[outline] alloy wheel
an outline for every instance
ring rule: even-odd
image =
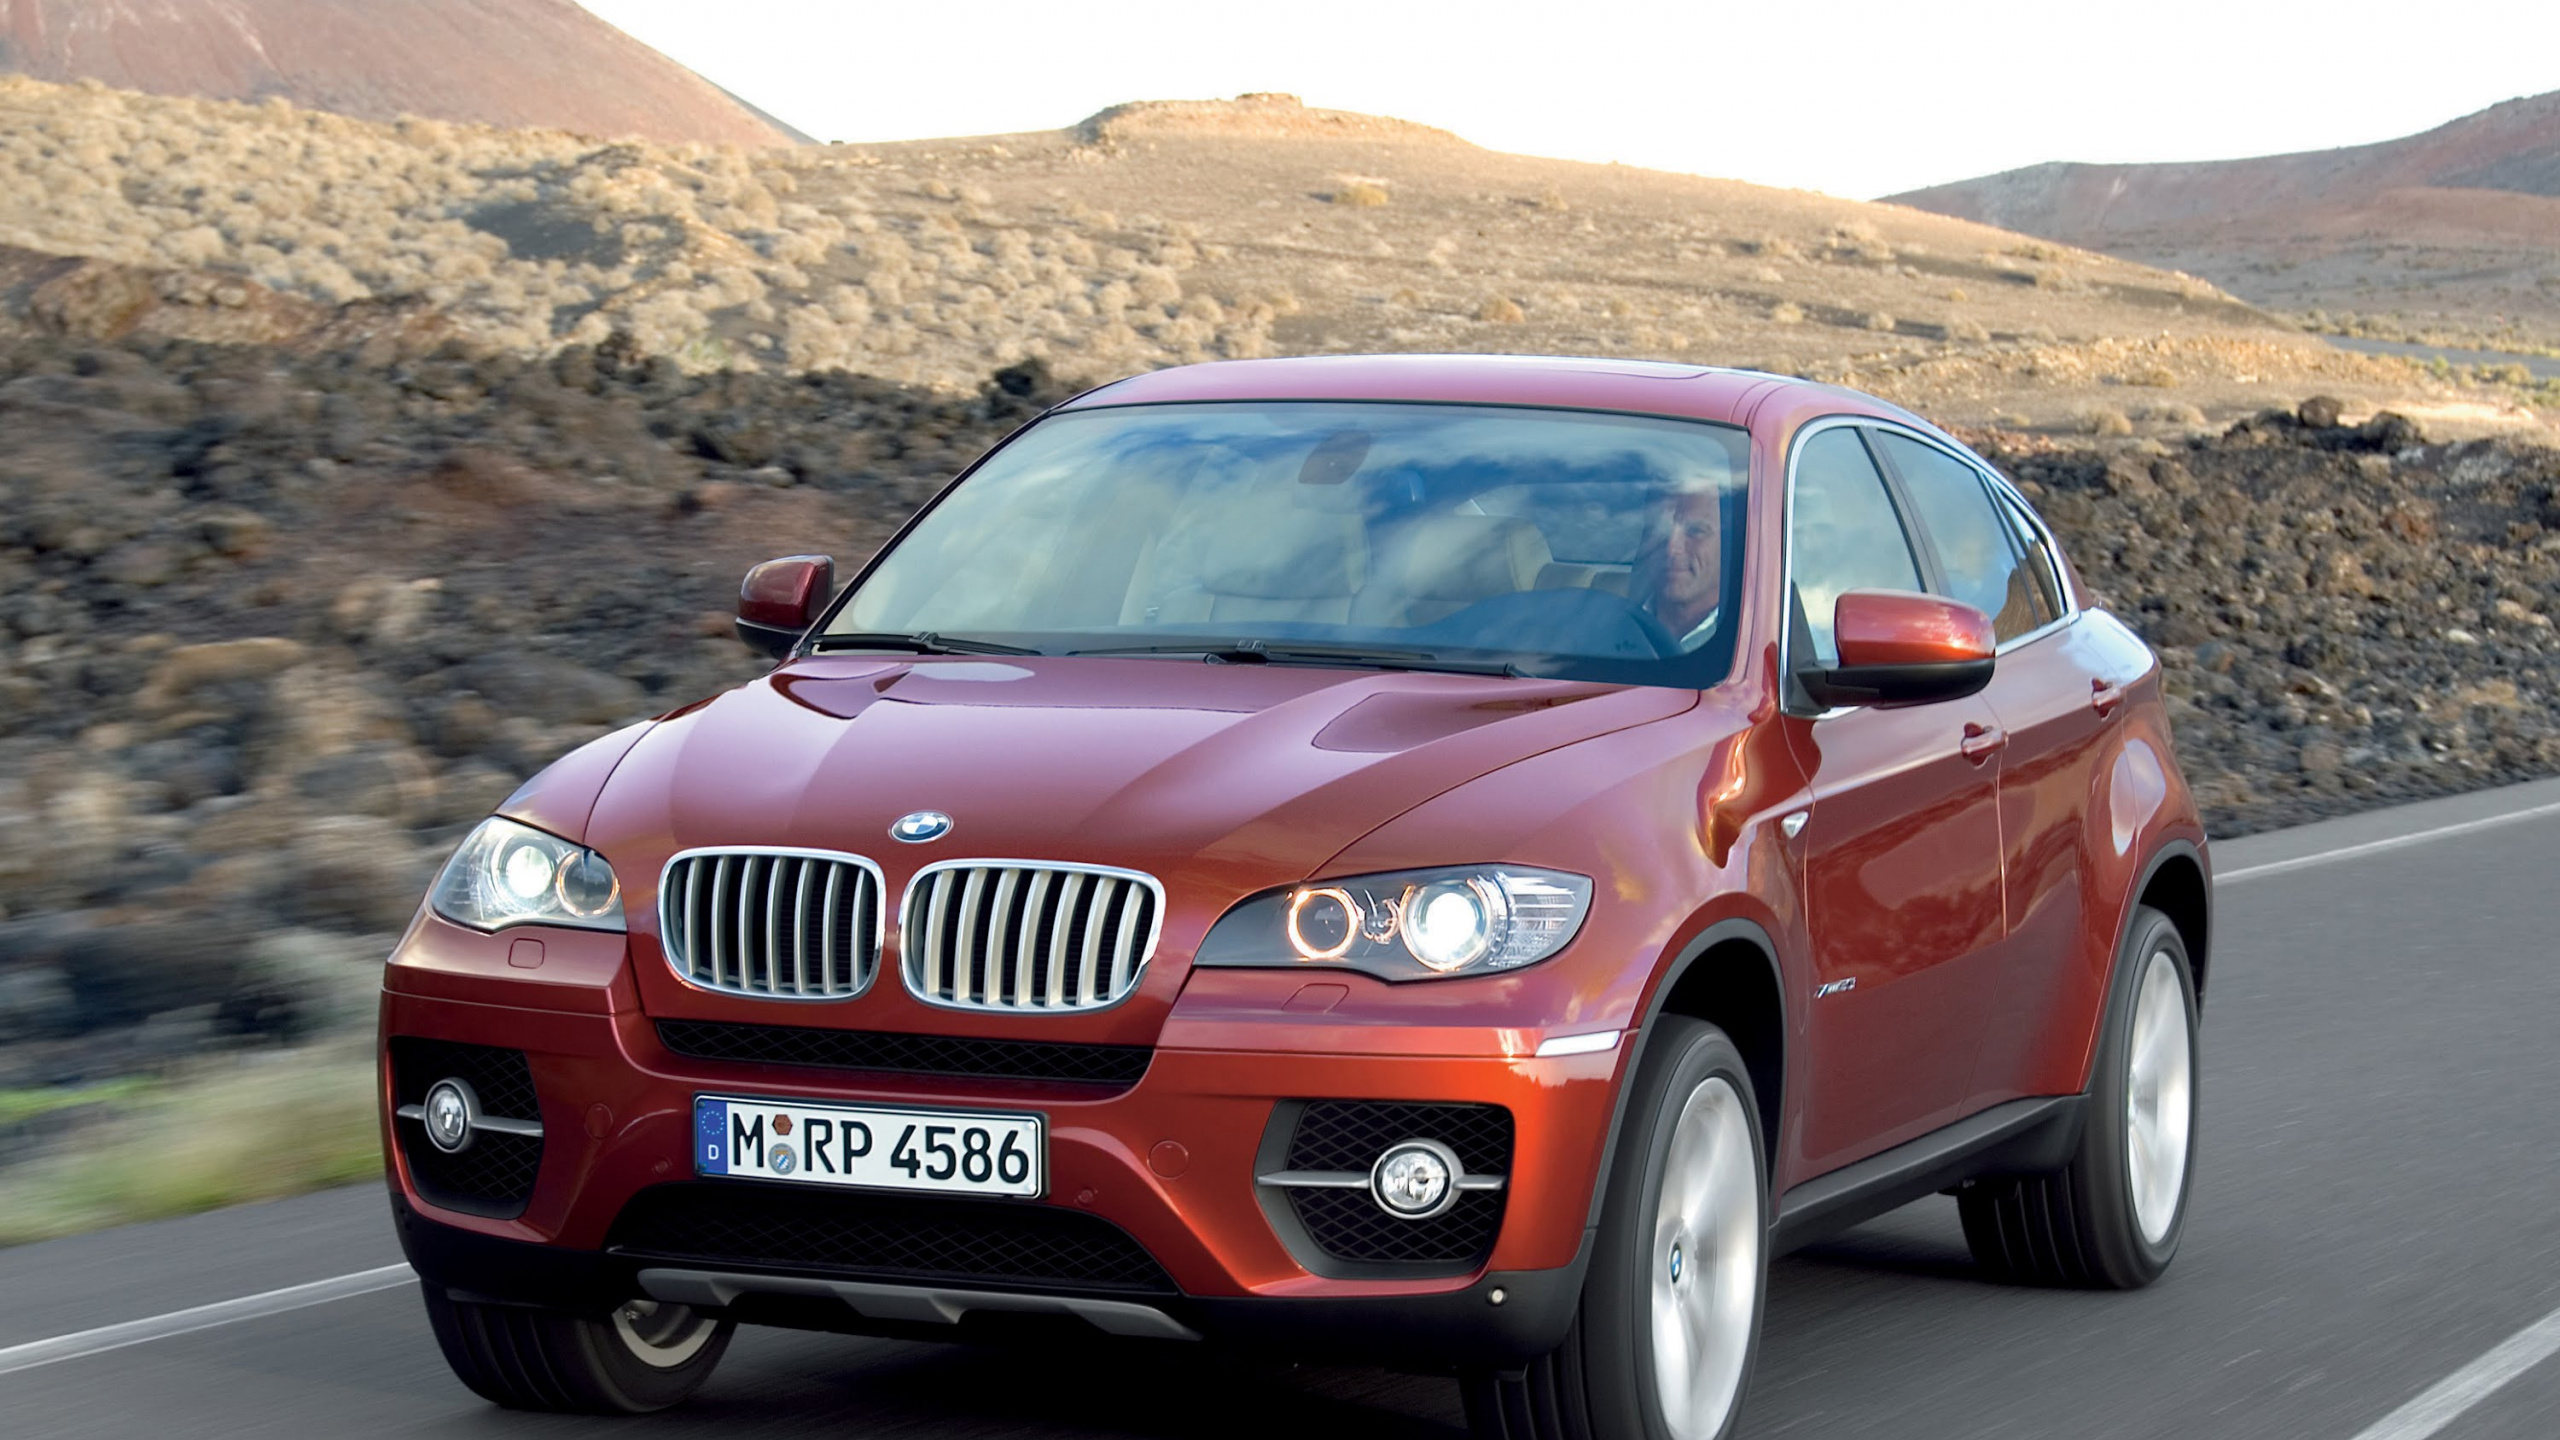
[[[1750,1351],[1752,1320],[1762,1268],[1758,1162],[1744,1102],[1729,1081],[1713,1075],[1690,1092],[1675,1123],[1654,1207],[1650,1324],[1653,1370],[1661,1412],[1672,1434],[1686,1440],[1706,1440],[1721,1433],[1736,1403]]]
[[[2125,1116],[2126,1175],[2138,1228],[2147,1244],[2158,1245],[2167,1235],[2178,1213],[2187,1173],[2193,1116],[2192,1051],[2187,1004],[2175,959],[2165,950],[2151,951],[2138,985],[2128,1053]]]
[[[672,1369],[687,1363],[707,1345],[717,1329],[717,1321],[692,1310],[689,1306],[636,1298],[615,1309],[612,1318],[614,1330],[633,1357],[657,1369]]]

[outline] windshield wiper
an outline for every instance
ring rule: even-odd
[[[1522,673],[1514,662],[1441,657],[1434,652],[1286,642],[1277,643],[1248,639],[1229,643],[1201,642],[1122,646],[1072,650],[1065,653],[1078,656],[1169,654],[1199,654],[1211,662],[1258,664],[1277,663],[1442,671],[1457,673],[1516,676]]]
[[[836,650],[887,649],[930,655],[976,654],[999,655],[1036,655],[1044,653],[1034,648],[925,631],[912,634],[888,633],[850,633],[824,634],[814,638],[808,647],[812,653]]]

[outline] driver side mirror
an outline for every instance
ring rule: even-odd
[[[738,638],[750,648],[777,660],[785,658],[831,600],[834,589],[834,563],[831,556],[803,555],[771,559],[752,568],[742,581],[734,624]]]
[[[1826,707],[1921,703],[1958,698],[1980,692],[1992,678],[1997,645],[1992,620],[1978,609],[1940,597],[1901,591],[1863,590],[1837,596],[1833,628],[1839,659],[1834,668],[1805,668],[1797,676],[1811,699]]]

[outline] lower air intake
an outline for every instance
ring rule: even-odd
[[[394,1120],[394,1133],[420,1197],[442,1208],[490,1218],[512,1218],[522,1213],[531,1197],[544,1148],[541,1137],[482,1130],[460,1153],[447,1153],[429,1142],[423,1125],[411,1119]],[[509,1120],[540,1121],[540,1112],[527,1061],[519,1050],[396,1036],[389,1041],[395,1107],[421,1105],[429,1088],[443,1078],[457,1078],[470,1085],[484,1114]]]
[[[942,1197],[918,1198],[812,1191],[713,1181],[662,1185],[641,1191],[626,1205],[607,1240],[609,1250],[636,1257],[704,1266],[744,1265],[803,1273],[834,1273],[919,1281],[1152,1294],[1179,1293],[1169,1277],[1131,1236],[1100,1217],[1047,1205]]]

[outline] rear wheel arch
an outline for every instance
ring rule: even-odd
[[[1755,1093],[1763,1139],[1773,1164],[1784,1110],[1787,1021],[1775,945],[1763,928],[1749,919],[1733,918],[1714,923],[1686,944],[1663,969],[1622,1066],[1609,1137],[1594,1182],[1588,1224],[1598,1224],[1631,1090],[1657,1019],[1665,1014],[1688,1017],[1719,1027],[1741,1053]]]
[[[2127,924],[2135,907],[2150,907],[2168,916],[2187,951],[2198,1004],[2203,1000],[2209,971],[2211,919],[2211,893],[2203,862],[2196,847],[2181,839],[2164,845],[2148,862],[2127,914]]]

